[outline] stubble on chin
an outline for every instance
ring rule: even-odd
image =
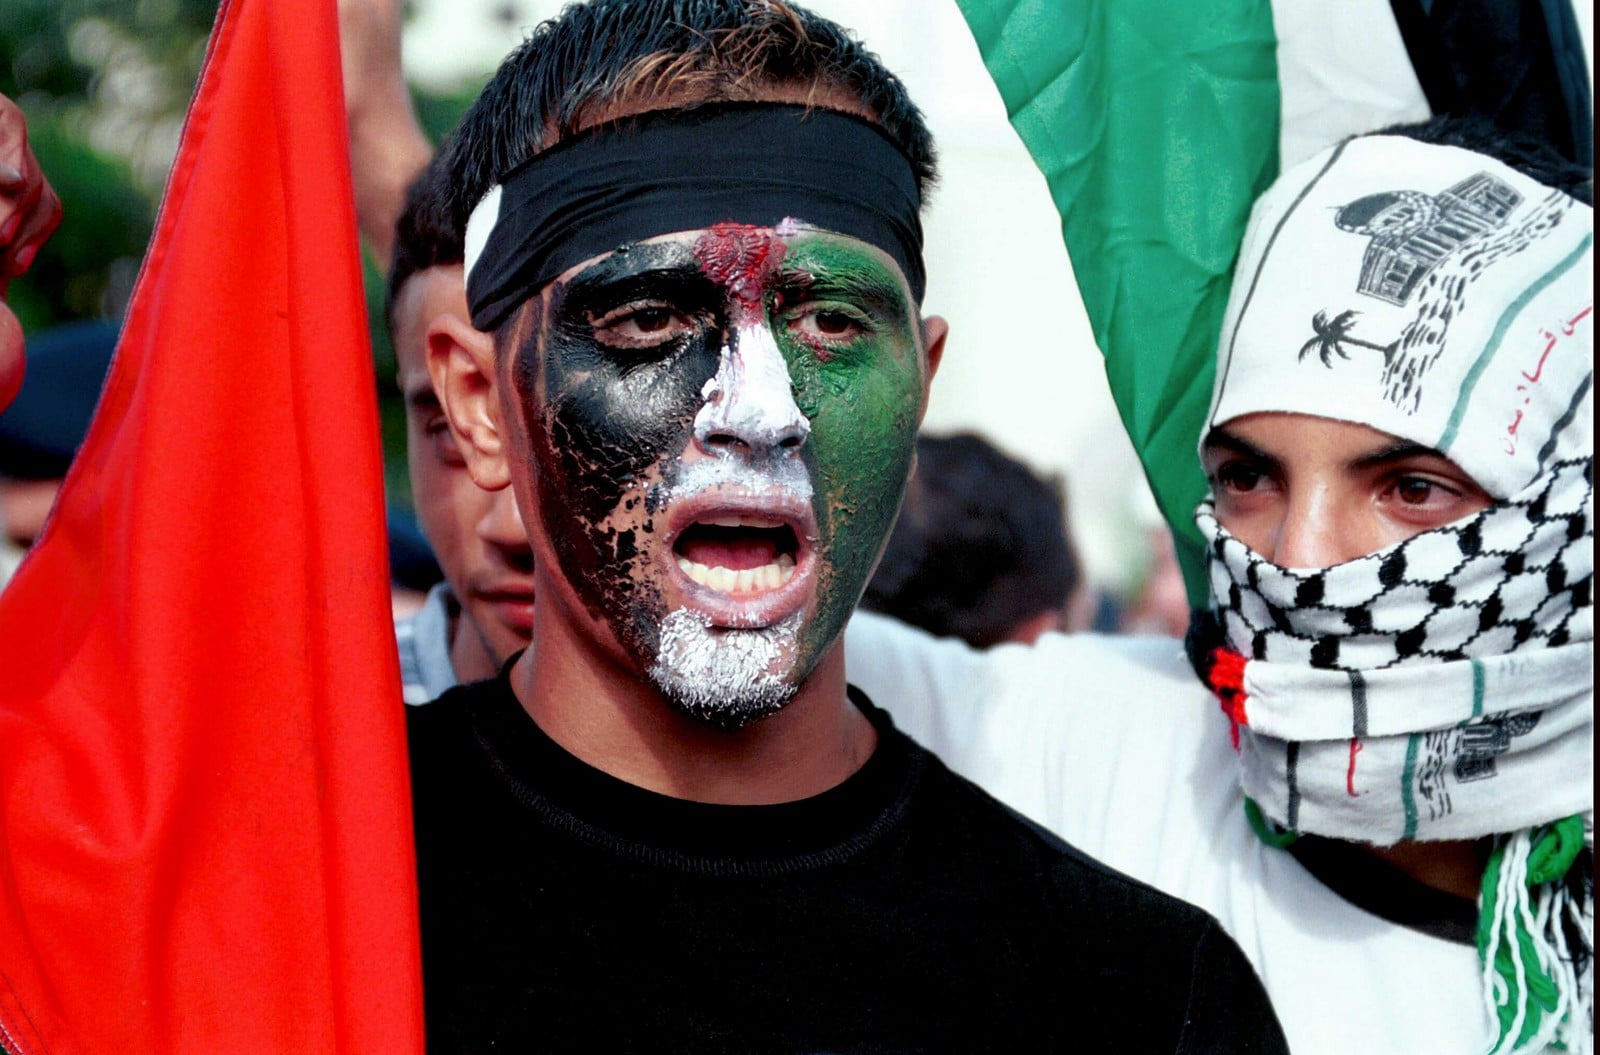
[[[746,629],[715,628],[703,614],[680,608],[668,614],[661,622],[656,659],[649,671],[651,679],[673,706],[690,717],[733,732],[780,710],[794,697],[798,686],[787,676],[798,652],[802,616],[799,612],[769,627]]]

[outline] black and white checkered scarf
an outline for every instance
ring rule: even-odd
[[[1241,753],[1243,786],[1268,816],[1291,829],[1381,845],[1412,839],[1470,839],[1532,825],[1589,809],[1592,722],[1593,560],[1592,458],[1559,463],[1520,494],[1454,524],[1425,532],[1370,555],[1323,570],[1293,570],[1277,566],[1233,537],[1217,522],[1208,501],[1196,515],[1209,547],[1212,591],[1225,642],[1246,659]]]
[[[1207,542],[1216,643],[1242,660],[1242,674],[1223,702],[1236,723],[1243,789],[1266,816],[1284,829],[1367,843],[1496,837],[1480,906],[1485,1000],[1500,1026],[1493,1052],[1535,1050],[1556,1039],[1572,1050],[1589,1050],[1592,1040],[1593,874],[1575,860],[1592,861],[1593,618],[1593,458],[1560,462],[1521,492],[1461,521],[1417,535],[1373,554],[1325,569],[1297,570],[1274,565],[1220,526],[1208,499],[1196,513]],[[1197,657],[1209,643],[1190,641]]]

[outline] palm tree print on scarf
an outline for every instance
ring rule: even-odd
[[[1385,398],[1401,410],[1413,414],[1420,404],[1422,382],[1445,348],[1452,322],[1461,311],[1471,285],[1490,271],[1497,262],[1524,249],[1556,228],[1572,206],[1572,198],[1553,190],[1515,222],[1508,222],[1522,198],[1511,187],[1487,173],[1478,173],[1434,197],[1407,190],[1367,196],[1338,210],[1334,223],[1343,231],[1370,237],[1356,293],[1399,305],[1414,301],[1417,313],[1391,342],[1356,337],[1351,332],[1360,313],[1350,308],[1335,315],[1326,310],[1316,312],[1311,321],[1313,337],[1299,349],[1302,362],[1314,349],[1325,368],[1335,368],[1335,358],[1350,360],[1350,346],[1383,352],[1382,386]],[[1404,223],[1384,222],[1385,215],[1403,214]]]

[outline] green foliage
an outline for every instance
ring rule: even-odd
[[[219,0],[0,0],[0,92],[19,102],[28,120],[30,143],[64,206],[63,225],[40,253],[29,273],[12,284],[6,299],[28,331],[60,322],[121,314],[152,230],[173,134],[187,106],[202,63]],[[384,320],[384,286],[380,272],[368,258],[363,262],[367,309],[377,381],[389,495],[402,506],[410,503],[405,461],[404,409],[395,382],[395,363]],[[454,94],[415,93],[415,103],[422,126],[436,143],[453,127],[479,90],[471,85]]]
[[[150,109],[167,115],[182,112],[204,56],[204,48],[217,8],[217,0],[0,0],[0,92],[39,106],[74,108],[95,103],[107,70],[137,62],[156,72],[154,82],[140,85],[141,92],[151,92]]]
[[[41,252],[28,275],[14,283],[7,298],[27,330],[74,319],[119,315],[151,232],[164,157],[160,156],[159,132],[176,126],[191,94],[217,3],[207,0],[0,0],[0,91],[23,106],[33,149],[63,204],[63,225]],[[142,182],[135,172],[136,161],[151,171]],[[106,139],[120,149],[106,149]]]

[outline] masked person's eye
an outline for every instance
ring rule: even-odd
[[[1213,483],[1231,493],[1243,494],[1253,492],[1261,488],[1267,480],[1267,475],[1261,468],[1246,462],[1230,462],[1218,467],[1213,474]]]
[[[1435,498],[1437,493],[1444,490],[1432,481],[1416,477],[1405,477],[1396,482],[1394,490],[1397,498],[1407,505],[1422,505]]]
[[[1402,507],[1405,512],[1431,516],[1453,516],[1456,509],[1462,505],[1464,498],[1463,491],[1439,480],[1427,477],[1409,475],[1396,477],[1389,487],[1387,494]]]

